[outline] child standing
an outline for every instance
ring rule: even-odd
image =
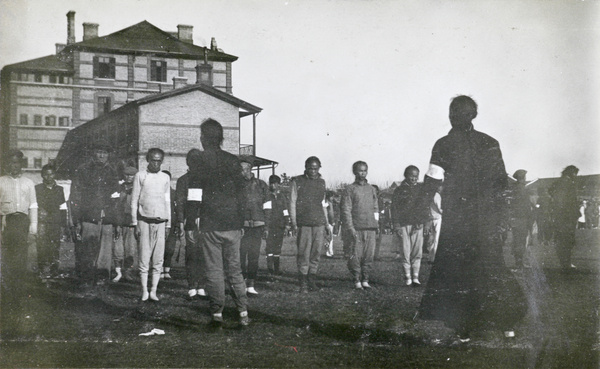
[[[267,265],[269,274],[271,278],[276,275],[280,275],[280,257],[283,241],[285,229],[289,221],[288,203],[289,201],[286,195],[280,191],[281,177],[272,174],[269,178],[269,187],[270,191],[268,201],[271,208],[268,230],[268,234],[266,242]]]
[[[121,189],[119,198],[116,209],[117,215],[116,214],[117,224],[115,227],[115,242],[113,246],[113,263],[115,267],[116,276],[112,280],[112,282],[119,282],[125,275],[125,279],[132,279],[131,273],[133,269],[137,252],[138,243],[135,237],[135,227],[132,222],[133,220],[131,203],[134,177],[137,172],[136,168],[128,166],[123,169],[124,181],[121,185]]]
[[[377,193],[375,188],[367,182],[368,166],[364,161],[358,161],[353,164],[352,169],[355,179],[354,183],[347,186],[345,193],[342,199],[342,221],[349,235],[352,239],[352,243],[350,257],[348,261],[348,266],[353,278],[354,285],[355,289],[372,288],[369,284],[369,276],[374,256],[377,234],[379,213]]]
[[[423,226],[429,217],[429,204],[425,205],[422,188],[418,182],[419,170],[416,166],[410,165],[405,169],[404,174],[405,179],[402,182],[394,191],[392,202],[392,215],[396,240],[401,246],[401,260],[405,277],[405,283],[407,286],[414,285],[415,287],[420,286],[419,274],[422,255],[423,235]]]
[[[58,276],[59,266],[59,258],[60,240],[62,232],[62,227],[66,225],[66,204],[64,194],[63,187],[56,184],[55,177],[55,171],[52,165],[48,164],[42,167],[41,174],[44,182],[35,186],[36,196],[38,203],[38,233],[37,242],[38,262],[40,277],[47,278]]]

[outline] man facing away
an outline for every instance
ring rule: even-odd
[[[348,267],[352,275],[355,289],[372,288],[369,284],[369,276],[371,271],[375,250],[378,226],[379,213],[377,192],[375,188],[367,182],[368,167],[366,163],[362,161],[358,161],[353,164],[352,170],[355,176],[355,182],[347,186],[341,205],[343,223],[349,233],[353,239],[353,243],[351,249],[351,255],[348,261]]]
[[[165,242],[165,234],[170,231],[171,221],[170,178],[167,174],[160,171],[164,156],[163,150],[156,148],[150,148],[146,156],[148,165],[146,170],[142,170],[135,175],[133,185],[131,206],[133,219],[132,224],[136,226],[136,234],[139,241],[139,267],[142,290],[141,300],[146,302],[149,298],[154,301],[158,301],[157,290],[163,265]],[[148,292],[148,277],[151,270],[151,288]]]
[[[315,280],[320,258],[321,248],[324,243],[325,232],[329,232],[327,214],[325,206],[326,185],[320,174],[321,162],[316,156],[311,156],[305,162],[305,170],[304,174],[293,178],[291,188],[290,203],[289,207],[292,229],[297,232],[297,245],[298,249],[297,260],[300,284],[300,292],[305,293],[309,290],[318,290]]]
[[[250,321],[248,317],[246,287],[240,265],[240,243],[244,221],[243,179],[240,162],[236,156],[220,149],[224,138],[222,125],[213,119],[209,119],[201,124],[201,141],[204,151],[201,160],[191,172],[192,176],[198,179],[202,192],[202,205],[200,212],[199,229],[207,281],[206,289],[209,299],[209,308],[212,316],[211,327],[215,330],[221,329],[223,324],[223,318],[222,314],[225,301],[225,277],[232,291],[232,295],[239,314],[239,323],[240,327],[248,326]]]

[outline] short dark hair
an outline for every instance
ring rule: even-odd
[[[281,183],[281,178],[277,175],[271,175],[269,178],[269,184]]]
[[[192,167],[197,165],[200,163],[200,159],[202,154],[202,151],[198,149],[194,148],[189,150],[186,156],[186,163],[188,167]]]
[[[454,118],[455,119],[462,122],[466,121],[471,122],[477,115],[478,106],[474,99],[468,96],[464,95],[460,95],[452,99],[449,110],[449,114],[451,118],[451,122]]]
[[[224,139],[223,128],[221,124],[217,121],[213,119],[208,119],[202,123],[200,127],[202,136],[206,141],[210,142],[219,146],[221,145]]]
[[[146,156],[146,160],[149,161],[151,156],[156,153],[159,153],[164,159],[165,154],[163,150],[159,148],[150,148],[147,153]]]
[[[420,170],[414,165],[410,165],[406,167],[404,173],[404,177],[407,177],[410,171],[415,170],[418,172],[420,172]]]
[[[355,174],[356,174],[357,171],[359,166],[361,165],[365,165],[368,169],[368,164],[366,162],[362,161],[356,161],[352,166],[352,173]]]
[[[45,173],[43,172],[50,170],[55,171],[55,169],[54,165],[50,164],[45,164],[47,165],[42,166],[41,171],[41,173]]]
[[[568,165],[570,166],[565,167],[561,173],[561,176],[566,176],[570,174],[578,174],[579,170],[580,169],[573,165]]]
[[[315,156],[310,156],[310,157],[306,159],[305,164],[305,168],[306,168],[311,164],[309,163],[316,162],[320,167],[322,166],[319,158]]]
[[[23,159],[24,157],[24,156],[23,152],[17,149],[12,149],[8,151],[5,159],[8,161],[14,157],[16,157],[19,159]]]

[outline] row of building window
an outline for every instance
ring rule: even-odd
[[[34,165],[30,168],[38,169],[42,169],[42,158],[34,158],[32,164]],[[22,167],[25,168],[29,168],[29,160],[27,157],[23,157],[22,162]],[[48,164],[53,164],[55,160],[53,159],[48,159]]]
[[[41,73],[17,73],[16,76],[17,80],[27,82],[31,82],[31,81],[35,82],[40,83],[44,82],[44,77],[48,77],[47,83],[70,84],[70,77],[62,75],[45,75]]]
[[[93,61],[93,74],[94,78],[115,79],[115,58],[111,57],[104,57],[96,56]],[[49,83],[70,84],[70,77],[62,75],[46,75],[39,73],[16,73],[16,80],[27,82],[35,82],[40,83],[44,82],[45,76],[49,77],[47,81]],[[152,60],[150,68],[150,81],[165,82],[167,81],[167,61],[158,61]]]
[[[115,58],[111,57],[96,56],[93,60],[93,74],[94,78],[115,79]],[[167,65],[166,61],[151,60],[150,65],[150,81],[167,82]]]
[[[33,117],[33,126],[42,126],[42,118],[46,118],[44,120],[44,126],[57,126],[57,121],[56,116],[52,115],[47,116],[43,117],[42,115],[36,114]],[[67,116],[63,116],[58,118],[58,126],[63,127],[68,127],[70,124],[70,118]],[[19,125],[29,125],[29,114],[20,114]]]

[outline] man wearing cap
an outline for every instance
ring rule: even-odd
[[[99,140],[92,145],[92,160],[83,164],[77,169],[73,178],[70,197],[73,221],[76,231],[81,237],[81,241],[75,244],[76,274],[87,286],[94,282],[102,283],[110,276],[113,239],[113,226],[116,222],[115,212],[116,202],[120,195],[119,179],[116,171],[109,162],[109,155],[112,150],[111,146],[105,140]]]
[[[241,160],[242,173],[244,177],[244,193],[245,207],[244,234],[241,241],[240,253],[242,273],[246,281],[246,293],[253,295],[258,294],[254,286],[254,282],[257,276],[262,238],[267,238],[268,232],[268,220],[270,216],[272,204],[269,200],[269,188],[265,182],[256,178],[252,172],[252,159],[248,157],[242,157]]]
[[[135,227],[132,222],[132,211],[131,207],[133,183],[134,177],[137,172],[136,168],[129,166],[123,169],[124,180],[121,186],[116,212],[117,225],[115,225],[115,234],[114,232],[115,241],[113,251],[113,263],[115,267],[116,276],[111,280],[118,283],[125,275],[125,279],[131,279],[135,262],[137,255],[137,241],[135,237]]]
[[[517,181],[513,186],[511,193],[510,206],[509,208],[512,233],[512,250],[515,260],[516,268],[522,268],[528,266],[526,259],[526,252],[529,233],[533,224],[533,209],[529,194],[526,188],[526,170],[519,169],[512,175]]]
[[[22,282],[26,271],[28,247],[28,234],[35,235],[37,231],[37,212],[38,208],[34,183],[28,178],[22,176],[22,170],[23,152],[11,149],[5,159],[5,163],[8,173],[0,178],[0,198],[1,238],[1,297],[2,329],[6,331],[7,323],[15,323],[17,318],[14,314],[20,313],[20,303],[22,295]]]

